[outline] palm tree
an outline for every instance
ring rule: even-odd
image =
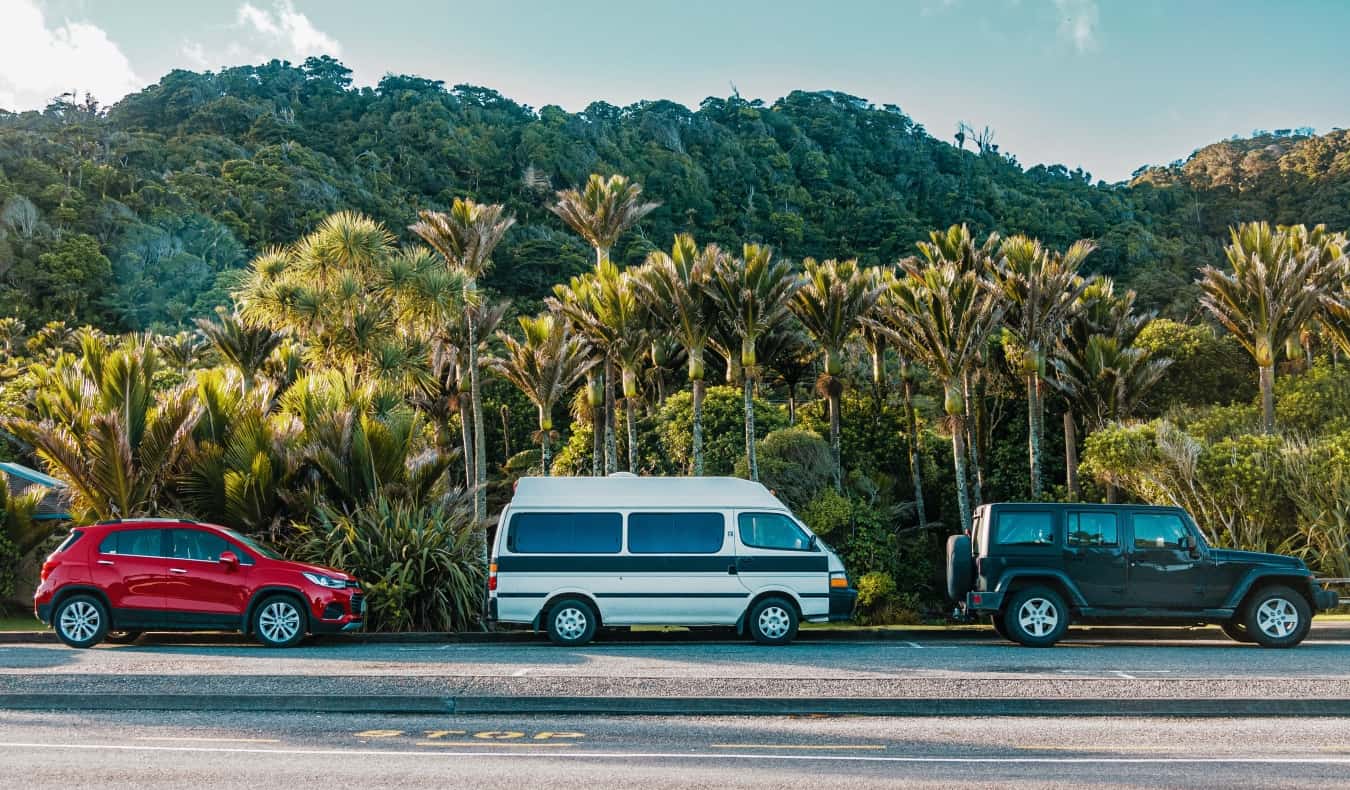
[[[621,235],[661,205],[655,202],[642,202],[642,186],[617,173],[607,178],[592,173],[583,189],[564,189],[557,193],[557,202],[549,208],[596,250],[596,272],[610,260],[610,251]],[[603,383],[605,397],[603,426],[607,465],[611,470],[617,466],[617,446],[614,434],[614,382],[613,359],[607,352],[604,360]]]
[[[152,514],[165,502],[167,488],[180,470],[180,464],[191,443],[191,434],[201,413],[191,389],[183,386],[157,398],[152,381],[161,364],[150,341],[131,338],[113,350],[87,336],[80,359],[63,358],[54,369],[38,369],[39,384],[33,406],[37,418],[6,418],[0,425],[31,446],[50,474],[66,483],[71,495],[71,513],[77,523]]]
[[[888,293],[879,310],[882,319],[879,323],[902,354],[925,365],[938,379],[944,391],[944,408],[952,427],[953,455],[961,529],[969,529],[971,516],[965,441],[966,406],[964,382],[980,350],[999,324],[1005,309],[991,283],[975,271],[951,262],[923,265],[912,259],[902,262],[905,273]]]
[[[1039,241],[1019,235],[1004,240],[993,274],[995,284],[1008,304],[1007,324],[1020,352],[1020,372],[1025,380],[1028,400],[1028,449],[1031,497],[1036,500],[1042,493],[1042,445],[1044,433],[1044,407],[1042,383],[1045,377],[1048,356],[1063,333],[1069,319],[1080,304],[1079,299],[1088,282],[1077,274],[1085,259],[1096,247],[1085,239],[1074,243],[1063,255],[1043,247]]]
[[[693,474],[700,477],[704,472],[702,417],[706,375],[705,356],[711,326],[717,314],[717,303],[712,294],[712,274],[725,266],[727,255],[716,245],[709,244],[700,249],[691,234],[676,235],[670,254],[653,251],[638,274],[638,283],[645,297],[646,305],[664,329],[677,339],[684,349],[688,362],[688,374],[692,390],[692,446]]]
[[[753,384],[758,372],[757,340],[791,318],[790,301],[800,284],[789,263],[783,259],[774,259],[770,247],[747,243],[740,258],[722,257],[720,266],[713,272],[711,291],[739,341],[740,349],[739,361],[743,371],[743,393],[745,416],[746,449],[750,479],[758,481],[758,470],[755,448],[756,441],[753,404]]]
[[[553,314],[545,313],[533,318],[523,316],[518,319],[523,335],[522,341],[502,332],[497,333],[506,349],[505,357],[488,360],[489,367],[521,390],[538,409],[542,473],[548,477],[550,468],[549,442],[553,431],[552,410],[558,401],[598,360],[588,357],[585,339],[569,334],[566,322]]]
[[[796,400],[799,387],[814,371],[815,361],[819,354],[818,349],[798,325],[780,325],[777,329],[762,336],[759,341],[759,354],[763,366],[775,375],[769,383],[782,386],[786,389],[789,425],[795,426],[797,405]]]
[[[1322,305],[1325,295],[1335,291],[1342,266],[1333,264],[1343,256],[1339,237],[1319,225],[1310,230],[1302,225],[1273,228],[1266,222],[1253,222],[1230,229],[1231,243],[1224,248],[1232,273],[1209,266],[1203,267],[1198,283],[1202,291],[1201,304],[1244,346],[1258,364],[1264,431],[1272,433],[1275,427],[1274,396],[1274,367],[1276,355],[1289,339],[1295,336]]]
[[[475,518],[481,522],[487,518],[486,491],[487,480],[483,407],[479,382],[479,341],[473,313],[479,302],[477,287],[478,280],[491,263],[492,253],[515,221],[500,204],[480,204],[470,199],[455,198],[449,212],[419,211],[419,221],[409,228],[440,254],[447,266],[464,277],[464,302],[469,309],[465,319],[467,328],[467,361],[473,429],[473,466],[475,470]]]
[[[804,274],[800,285],[793,294],[790,305],[794,314],[824,353],[824,370],[818,385],[827,394],[829,406],[830,440],[834,466],[834,483],[837,490],[842,490],[842,472],[840,438],[840,414],[845,347],[852,335],[862,327],[862,320],[877,302],[881,289],[873,277],[853,260],[837,261],[832,259],[819,263],[810,257],[804,260]]]
[[[228,313],[222,309],[217,311],[216,321],[204,318],[197,319],[197,326],[210,348],[219,359],[240,372],[245,392],[252,387],[271,354],[283,340],[284,335],[264,325],[245,320],[238,312]]]

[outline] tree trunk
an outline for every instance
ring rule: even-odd
[[[628,457],[629,472],[636,474],[638,470],[638,437],[635,422],[635,397],[625,397],[625,413],[627,425]]]
[[[1260,366],[1259,371],[1264,433],[1274,434],[1275,428],[1274,393],[1273,389],[1274,383],[1274,368],[1272,364],[1268,366]]]
[[[746,375],[743,380],[743,397],[745,413],[745,431],[746,449],[750,480],[758,482],[758,471],[755,444],[755,420],[753,404],[752,382],[750,376]]]
[[[1041,408],[1039,386],[1039,376],[1033,372],[1026,377],[1028,405],[1028,443],[1030,486],[1031,500],[1039,499],[1042,492],[1041,473]]]
[[[460,408],[460,414],[463,449],[462,459],[465,467],[465,475],[466,491],[473,492],[475,471],[472,426],[472,407],[470,394],[462,391],[458,396]]]
[[[503,433],[504,452],[503,455],[504,459],[508,459],[512,456],[510,443],[509,420],[509,407],[503,404],[501,408],[500,415],[502,423]]]
[[[487,532],[486,471],[485,434],[479,377],[476,328],[472,314],[469,320],[468,335],[471,395],[474,429],[474,459],[475,473],[474,504],[475,518],[479,525],[480,537],[480,547],[479,558],[482,566],[486,571],[489,561],[489,552]],[[487,623],[488,603],[487,591],[484,587],[481,603],[482,622],[485,628]]]
[[[1077,501],[1081,499],[1078,477],[1078,457],[1076,445],[1076,427],[1072,408],[1068,408],[1063,415],[1065,450],[1066,474],[1066,486],[1073,500]]]
[[[963,413],[951,416],[954,465],[958,502],[958,509],[961,531],[969,531],[971,523],[971,504],[968,493],[965,439],[965,417]]]
[[[912,402],[912,384],[906,375],[902,381],[903,405],[909,434],[908,441],[908,459],[913,483],[916,507],[920,525],[928,524],[922,481],[922,475],[917,415]]]
[[[592,464],[593,476],[605,476],[603,413],[603,403],[592,408],[592,431],[593,435],[592,448],[593,455]]]
[[[972,434],[971,429],[979,422],[973,418],[972,413],[975,408],[975,400],[972,396],[972,386],[969,372],[962,375],[962,387],[964,402],[961,418],[961,428],[967,434],[963,438],[963,442],[969,439],[967,450],[971,469],[969,495],[976,506],[983,503],[984,475],[979,452],[978,436]]]
[[[833,480],[836,491],[842,491],[841,441],[840,432],[840,394],[838,390],[842,383],[837,379],[830,382],[830,387],[828,400],[829,410],[831,451],[833,470]]]
[[[547,431],[541,430],[541,460],[542,476],[546,477],[550,476],[550,451],[549,440]]]
[[[692,380],[692,444],[693,474],[701,477],[704,473],[703,444],[703,431],[702,418],[705,383],[702,378]]]
[[[795,384],[789,382],[788,387],[787,398],[789,414],[789,427],[795,427],[796,398],[795,397]]]
[[[607,474],[618,470],[617,449],[617,443],[614,424],[616,412],[616,405],[614,379],[614,373],[612,361],[607,358],[605,362],[604,419],[605,458]]]

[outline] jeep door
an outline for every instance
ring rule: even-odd
[[[829,615],[829,559],[823,548],[787,514],[779,512],[739,511],[737,515],[737,545],[733,579],[737,578],[751,596],[768,589],[793,591],[800,600],[803,617],[817,617]]]
[[[1064,568],[1091,607],[1115,608],[1124,604],[1127,581],[1127,559],[1121,540],[1121,515],[1111,510],[1087,509],[1079,511],[1070,510],[1065,513]]]
[[[1129,516],[1131,535],[1127,590],[1128,606],[1184,610],[1205,609],[1206,588],[1210,586],[1212,567],[1201,555],[1182,545],[1182,539],[1197,540],[1179,512],[1160,511],[1132,511]]]

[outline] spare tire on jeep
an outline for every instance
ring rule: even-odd
[[[958,603],[964,600],[968,592],[973,588],[974,566],[970,537],[966,533],[949,536],[947,544],[946,562],[947,578],[947,594],[951,600]]]

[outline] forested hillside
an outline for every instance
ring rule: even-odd
[[[349,70],[328,57],[295,66],[279,62],[202,74],[179,70],[110,108],[57,100],[44,113],[0,114],[0,311],[35,327],[52,318],[118,330],[178,327],[227,299],[233,276],[257,251],[301,237],[334,210],[355,209],[400,230],[423,208],[444,208],[456,194],[505,204],[520,222],[498,249],[486,285],[516,299],[540,300],[551,285],[588,268],[592,253],[546,209],[557,189],[582,183],[590,172],[623,172],[663,202],[613,254],[619,264],[637,263],[680,231],[733,246],[750,239],[771,244],[782,257],[857,257],[866,265],[909,256],[929,229],[966,221],[977,232],[1028,233],[1059,249],[1082,237],[1099,242],[1089,266],[1139,291],[1141,305],[1180,315],[1194,310],[1193,278],[1198,266],[1219,261],[1228,225],[1253,218],[1350,226],[1350,134],[1265,136],[1209,146],[1178,166],[1141,171],[1130,185],[1093,183],[1089,174],[1060,167],[1025,167],[987,140],[962,139],[960,147],[935,137],[897,108],[834,92],[796,92],[771,103],[733,97],[708,99],[695,111],[664,100],[619,107],[597,102],[579,113],[522,106],[489,89],[391,74],[373,88],[352,88]]]

